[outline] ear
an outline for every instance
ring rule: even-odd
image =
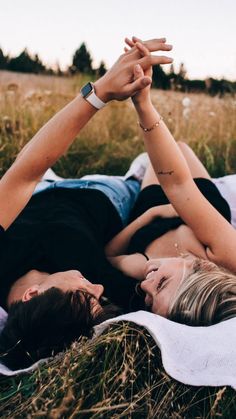
[[[33,285],[33,286],[27,289],[24,293],[22,297],[22,301],[25,302],[30,300],[34,297],[35,297],[39,295],[39,286],[37,285]]]

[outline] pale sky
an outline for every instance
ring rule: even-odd
[[[210,76],[219,78],[223,77],[236,80],[236,0],[66,0],[0,0],[0,46],[4,52],[13,55],[18,55],[26,46],[31,53],[38,53],[42,61],[51,65],[58,61],[63,68],[71,63],[73,53],[84,40],[94,60],[94,67],[103,59],[109,68],[122,51],[124,37],[135,35],[143,39],[165,36],[169,42],[175,46],[171,55],[174,59],[176,69],[182,60],[185,64],[190,78],[203,78]]]

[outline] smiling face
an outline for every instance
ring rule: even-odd
[[[192,271],[194,258],[183,258],[179,257],[177,258],[173,258],[153,259],[147,262],[145,272],[145,280],[141,281],[140,287],[146,293],[145,302],[146,306],[154,313],[162,316],[167,317],[171,304],[179,286],[184,278],[186,278]]]

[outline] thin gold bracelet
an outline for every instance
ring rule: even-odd
[[[146,128],[142,126],[142,125],[138,120],[138,124],[143,131],[145,132],[149,132],[151,131],[160,125],[160,123],[163,119],[163,118],[161,115],[159,121],[155,122],[150,128]]]

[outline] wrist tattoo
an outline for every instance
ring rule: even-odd
[[[174,172],[174,170],[169,170],[171,171],[160,171],[156,173],[159,175],[172,175]]]

